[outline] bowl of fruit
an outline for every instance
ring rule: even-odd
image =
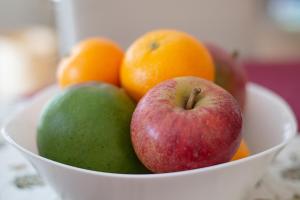
[[[5,140],[19,150],[31,163],[62,199],[71,200],[117,199],[134,200],[144,200],[161,199],[167,200],[198,199],[213,199],[238,200],[243,199],[261,177],[276,154],[295,136],[297,128],[295,116],[285,101],[271,91],[253,83],[246,83],[245,73],[237,58],[237,53],[229,53],[212,44],[203,44],[194,37],[176,30],[158,30],[146,34],[136,40],[124,53],[112,40],[101,38],[91,38],[81,42],[75,46],[69,57],[63,59],[60,63],[57,74],[58,84],[45,89],[39,93],[23,108],[15,112],[7,121],[2,129]]]

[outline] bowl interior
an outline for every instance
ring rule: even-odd
[[[258,85],[254,84],[247,84],[247,93],[245,110],[244,115],[243,136],[248,144],[252,154],[258,153],[266,150],[272,147],[285,143],[295,136],[297,129],[297,124],[295,116],[289,106],[282,98],[271,91]]]
[[[261,152],[277,145],[279,145],[287,141],[295,135],[297,129],[294,115],[287,104],[282,99],[272,92],[257,85],[253,84],[248,84],[247,89],[247,96],[244,117],[243,136],[248,144],[251,151],[254,154]],[[36,96],[20,111],[13,115],[6,125],[3,132],[6,139],[16,145],[18,145],[36,154],[37,154],[36,135],[36,129],[41,110],[50,98],[60,90],[54,86],[45,90]]]

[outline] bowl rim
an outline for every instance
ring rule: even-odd
[[[52,86],[45,88],[45,90],[41,92],[43,94],[38,94],[34,96],[31,101],[24,104],[26,105],[19,108],[12,112],[2,125],[1,130],[2,135],[6,141],[17,149],[21,152],[28,155],[33,158],[48,163],[57,167],[61,167],[69,170],[91,175],[101,176],[114,178],[118,178],[143,179],[171,178],[189,175],[195,175],[195,174],[213,171],[228,167],[237,165],[241,163],[246,162],[250,160],[258,159],[266,155],[281,149],[295,137],[298,129],[295,115],[291,108],[285,100],[277,94],[269,89],[254,83],[249,82],[246,87],[262,90],[267,95],[278,100],[283,106],[291,117],[291,123],[292,125],[289,131],[290,135],[284,139],[278,144],[263,151],[238,160],[232,161],[211,166],[207,167],[189,170],[175,172],[152,174],[125,174],[106,172],[96,171],[72,166],[54,161],[41,156],[29,150],[18,144],[10,137],[8,133],[7,128],[10,124],[18,115],[21,112],[29,105],[34,103],[39,97],[48,91]]]

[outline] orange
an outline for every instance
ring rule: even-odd
[[[195,76],[204,78],[210,80],[214,80],[214,66],[213,61],[208,51],[200,41],[186,33],[174,30],[158,30],[156,31],[150,32],[140,37],[130,46],[125,54],[120,73],[121,85],[135,100],[139,100],[147,91],[157,84],[165,80],[181,76]]]
[[[248,147],[244,139],[241,142],[240,146],[237,151],[235,155],[233,156],[232,160],[236,160],[247,157],[250,155],[250,152]]]
[[[100,81],[110,83],[118,86],[120,82],[119,79],[119,71],[120,67],[124,54],[120,47],[114,42],[108,39],[102,38],[91,38],[86,40],[82,41],[73,48],[70,56],[62,60],[59,65],[57,73],[57,76],[59,84],[63,88],[70,85],[81,83],[89,81]]]

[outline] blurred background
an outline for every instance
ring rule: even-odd
[[[249,81],[260,84],[274,91],[283,97],[292,107],[297,117],[299,128],[300,113],[300,0],[158,0],[130,0],[124,1],[114,0],[0,0],[0,127],[11,111],[20,106],[36,93],[48,85],[55,84],[55,74],[58,63],[61,57],[68,55],[71,47],[80,40],[90,36],[101,36],[108,37],[116,41],[125,49],[139,36],[148,31],[159,28],[173,28],[185,31],[194,35],[202,41],[208,41],[224,48],[229,51],[238,50],[247,73]],[[49,187],[31,188],[31,185],[44,185],[34,170],[26,167],[22,157],[10,148],[4,148],[3,141],[0,133],[0,173],[0,199],[27,199],[44,199],[46,195],[48,199],[57,199],[44,194],[54,194]],[[299,177],[300,171],[295,170],[292,176]],[[29,185],[29,190],[22,190],[23,185]],[[273,183],[282,189],[282,184]],[[298,195],[292,199],[300,199]],[[288,159],[295,160],[291,155]],[[272,199],[270,198],[254,198],[258,199]],[[292,194],[289,187],[288,193]],[[295,190],[299,190],[298,184]]]
[[[0,121],[5,117],[8,111],[15,106],[17,102],[24,100],[45,86],[55,82],[55,70],[60,57],[67,54],[72,45],[79,40],[87,37],[100,35],[111,38],[121,44],[124,49],[137,37],[150,30],[157,28],[176,28],[191,33],[203,41],[208,41],[216,43],[228,50],[239,50],[248,73],[249,80],[259,83],[274,90],[281,95],[291,104],[299,119],[300,113],[300,94],[300,83],[299,79],[300,73],[300,0],[228,0],[224,1],[210,0],[161,0],[143,1],[139,0],[123,1],[112,0],[108,1],[84,0],[28,0],[24,1],[14,0],[0,0]]]

